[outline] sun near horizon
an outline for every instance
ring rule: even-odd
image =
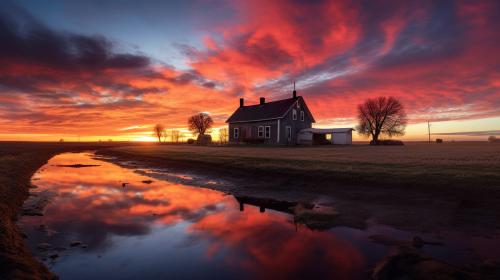
[[[103,4],[85,1],[55,1],[42,2],[32,1],[9,1],[1,3],[0,20],[0,141],[155,141],[152,130],[154,124],[161,124],[168,130],[180,131],[182,142],[195,136],[186,128],[189,115],[208,111],[215,123],[210,133],[217,140],[219,128],[227,127],[226,120],[238,106],[238,98],[245,98],[246,104],[258,104],[260,96],[269,101],[287,98],[296,82],[298,94],[306,100],[316,119],[315,127],[355,127],[357,123],[357,106],[366,99],[381,96],[393,96],[401,100],[408,115],[408,124],[405,135],[397,138],[410,141],[427,140],[430,121],[432,139],[486,141],[489,136],[500,136],[500,72],[498,3],[494,1],[446,1],[373,4],[344,1],[327,2],[259,1],[222,1],[215,3],[202,1],[160,2],[111,1]],[[368,140],[354,132],[354,140]]]

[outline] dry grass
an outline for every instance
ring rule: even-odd
[[[406,164],[413,163],[424,164],[428,163],[447,164],[500,164],[500,144],[485,142],[459,142],[439,144],[431,144],[419,142],[411,142],[403,146],[372,146],[366,145],[338,146],[296,147],[226,147],[211,147],[188,145],[164,145],[134,146],[119,148],[117,149],[149,154],[156,153],[160,155],[166,153],[175,153],[196,154],[202,156],[225,157],[242,157],[320,161],[335,162],[345,162],[354,163],[358,162],[369,163],[399,163]]]
[[[181,145],[177,146],[169,145],[134,146],[113,148],[112,152],[139,158],[172,160],[224,167],[229,171],[244,170],[255,172],[274,173],[290,176],[310,174],[312,178],[316,175],[324,179],[330,177],[343,182],[397,184],[456,185],[480,184],[480,186],[491,186],[500,187],[500,145],[495,143],[481,142],[458,142],[439,144],[417,143],[409,143],[404,146],[374,146],[362,145],[344,146],[300,147],[210,147]]]

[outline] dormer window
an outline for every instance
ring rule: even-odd
[[[296,107],[299,108],[300,108],[300,103],[297,99],[296,103]]]
[[[300,120],[303,121],[305,120],[304,111],[300,111]]]
[[[292,115],[293,120],[297,120],[297,111],[298,110],[294,109],[293,108]]]

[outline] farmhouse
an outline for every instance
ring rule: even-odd
[[[352,144],[352,128],[334,129],[320,129],[312,128],[312,124],[315,120],[304,99],[302,96],[298,96],[295,88],[291,98],[270,102],[266,102],[264,97],[260,97],[260,103],[256,105],[245,106],[243,98],[240,98],[240,106],[226,121],[229,125],[229,143],[260,143],[282,145],[311,144]]]

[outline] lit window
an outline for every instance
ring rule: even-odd
[[[259,126],[258,129],[258,136],[259,138],[263,138],[264,136],[264,126]]]
[[[297,110],[295,109],[293,109],[292,114],[293,120],[297,120]]]
[[[239,128],[234,128],[234,134],[233,135],[234,139],[238,139],[239,137]]]
[[[265,126],[265,138],[267,139],[271,138],[271,127],[269,126]]]
[[[300,114],[300,120],[303,121],[304,121],[305,117],[304,115],[304,111],[301,111]]]

